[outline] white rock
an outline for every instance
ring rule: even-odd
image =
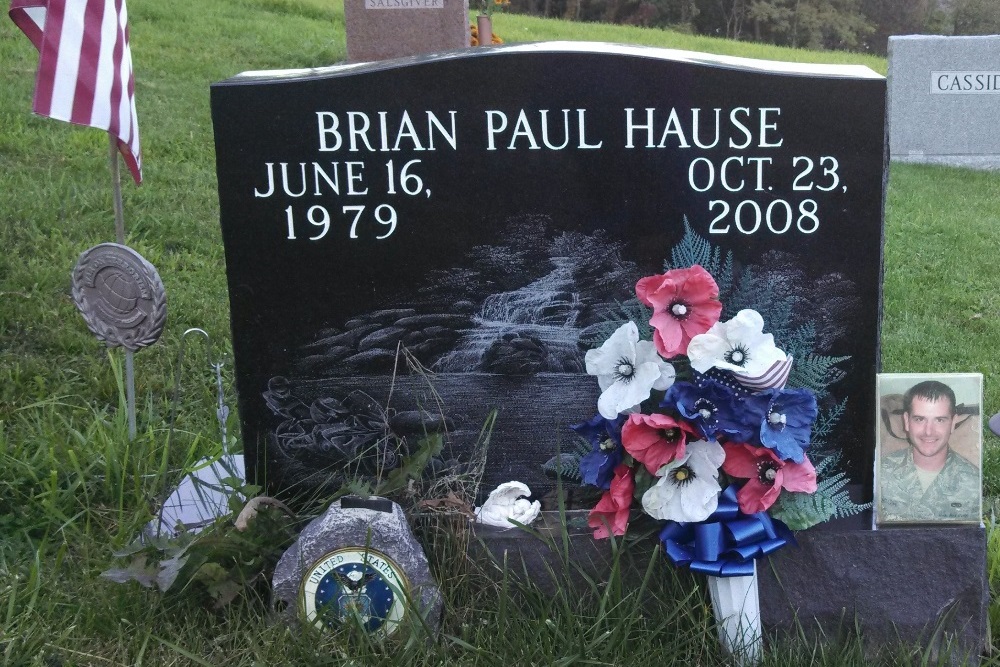
[[[477,523],[506,529],[516,526],[511,520],[525,525],[529,525],[538,518],[541,508],[539,501],[530,502],[526,497],[532,495],[529,487],[523,483],[516,481],[511,481],[500,485],[490,493],[483,505],[475,510]]]

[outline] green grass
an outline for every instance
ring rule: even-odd
[[[981,372],[989,379],[1000,371],[1000,361],[987,352],[997,345],[1000,328],[1000,297],[994,277],[995,256],[991,249],[1000,238],[1000,193],[997,174],[917,165],[893,167],[887,205],[888,230],[885,251],[885,316],[883,325],[884,365],[887,371],[938,372],[958,369]],[[988,415],[1000,408],[987,389]]]
[[[557,40],[588,41],[644,45],[759,59],[815,63],[864,65],[884,75],[886,71],[886,59],[865,54],[843,52],[820,52],[763,44],[738,42],[717,38],[631,26],[593,23],[584,24],[511,14],[504,14],[493,18],[494,32],[507,42],[523,42]]]
[[[113,564],[112,550],[126,545],[183,466],[219,447],[214,411],[214,386],[200,341],[191,343],[183,366],[184,388],[170,452],[165,450],[171,391],[181,333],[198,326],[212,334],[215,353],[230,355],[228,305],[216,191],[208,86],[243,70],[327,65],[344,59],[343,5],[322,0],[132,0],[129,5],[146,173],[142,188],[124,184],[127,241],[157,266],[167,288],[170,314],[162,342],[136,355],[140,435],[129,444],[120,407],[119,354],[110,354],[88,333],[70,298],[69,273],[82,249],[114,238],[105,135],[29,115],[37,53],[9,21],[0,21],[0,311],[0,662],[13,665],[113,665],[442,664],[499,665],[560,664],[584,653],[606,664],[720,664],[705,594],[658,560],[645,597],[617,584],[585,586],[583,593],[545,596],[534,590],[514,592],[508,575],[483,565],[447,586],[446,642],[380,648],[354,638],[304,635],[268,623],[262,600],[245,600],[220,613],[207,610],[193,594],[168,598],[137,587],[111,584],[97,575]],[[1000,409],[1000,362],[990,354],[1000,338],[993,249],[1000,247],[1000,175],[936,167],[894,165],[888,192],[883,365],[889,371],[981,371],[986,377],[986,415]],[[507,42],[561,39],[643,44],[768,59],[864,64],[884,74],[886,61],[865,55],[809,52],[622,26],[577,24],[500,14],[494,28]],[[801,641],[775,647],[764,664],[868,665],[858,643]],[[1000,496],[1000,453],[993,438],[987,440],[986,490]],[[995,580],[1000,545],[991,524],[991,580]],[[884,655],[884,664],[909,663],[920,656]]]

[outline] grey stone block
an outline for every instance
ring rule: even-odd
[[[933,658],[947,650],[952,664],[977,664],[986,644],[987,628],[988,583],[986,571],[986,536],[984,527],[968,525],[929,527],[894,527],[871,531],[871,513],[864,513],[851,518],[830,522],[796,534],[798,547],[789,546],[758,563],[761,620],[769,643],[802,635],[834,641],[849,638],[859,629],[867,650],[904,645],[925,647]],[[586,512],[569,512],[568,548],[576,567],[568,573],[561,571],[559,514],[544,511],[534,530],[554,541],[556,547],[522,530],[505,531],[477,525],[478,545],[500,563],[505,555],[512,572],[526,572],[529,578],[546,592],[575,579],[582,581],[583,573],[597,580],[606,578],[612,557],[608,542],[593,540],[585,526]],[[654,543],[651,538],[648,551],[643,549],[630,576],[642,577],[643,555],[651,553]]]
[[[384,554],[403,571],[408,585],[408,595],[433,631],[439,624],[442,607],[441,593],[431,575],[427,559],[420,544],[415,538],[401,508],[393,502],[389,512],[357,506],[364,503],[348,502],[352,507],[342,507],[339,499],[333,503],[325,513],[308,524],[295,543],[284,553],[276,567],[273,579],[272,608],[287,622],[294,625],[300,621],[299,594],[302,581],[310,569],[325,556],[336,550],[352,547],[373,550]],[[407,612],[408,617],[413,610],[412,606]]]
[[[883,528],[877,531],[870,530],[870,514],[866,513],[853,518],[829,523],[795,535],[800,548],[784,548],[758,566],[762,624],[772,636],[795,635],[800,628],[811,636],[842,637],[859,628],[867,648],[903,643],[928,647],[932,655],[950,646],[952,664],[977,664],[986,643],[988,592],[985,527],[970,525]]]
[[[996,119],[1000,106],[1000,36],[952,37],[916,35],[889,37],[888,94],[888,121],[891,159],[911,162],[924,162],[983,169],[1000,169],[1000,133],[995,132]]]
[[[531,528],[531,532],[517,528],[503,529],[481,524],[475,524],[475,538],[470,545],[474,555],[488,557],[498,564],[507,566],[512,575],[526,575],[532,583],[548,594],[554,593],[557,587],[569,583],[584,585],[585,575],[595,580],[605,580],[613,557],[607,540],[594,540],[586,522],[588,511],[571,511],[566,514],[565,527],[558,512],[544,510]],[[563,569],[565,551],[572,555],[574,566],[568,572]],[[568,546],[562,542],[568,540]]]

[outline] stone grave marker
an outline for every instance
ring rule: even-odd
[[[864,67],[783,64],[639,47],[553,43],[453,52],[431,57],[315,70],[246,73],[212,86],[221,218],[230,296],[237,389],[248,472],[275,492],[335,487],[348,472],[382,472],[399,462],[387,433],[413,440],[447,426],[446,458],[466,458],[491,411],[497,411],[481,493],[515,478],[541,495],[554,483],[544,468],[557,451],[575,446],[567,426],[591,418],[600,388],[584,371],[584,355],[633,309],[635,280],[696,258],[720,280],[728,309],[750,299],[770,309],[769,328],[803,366],[842,374],[819,399],[823,413],[837,416],[825,436],[843,451],[842,464],[863,501],[871,497],[882,284],[883,203],[887,160],[884,79]],[[799,534],[800,549],[783,549],[760,575],[764,630],[818,627],[827,638],[860,625],[876,642],[936,639],[977,655],[985,632],[985,533],[981,527],[937,527],[871,531],[869,517],[862,515]],[[538,541],[522,531],[506,531],[485,544],[533,552]],[[572,536],[581,554],[594,543],[588,533]],[[431,374],[409,370],[407,354]],[[918,553],[918,569],[904,563]]]
[[[482,491],[516,478],[541,496],[554,483],[542,466],[576,444],[568,426],[591,418],[600,388],[584,368],[584,355],[632,298],[637,278],[662,272],[677,248],[686,247],[731,276],[731,295],[750,274],[766,280],[768,293],[753,295],[789,312],[778,340],[798,340],[794,355],[819,354],[843,375],[820,405],[841,415],[829,438],[843,449],[843,464],[854,482],[870,490],[880,323],[885,79],[864,67],[774,63],[638,47],[554,43],[448,53],[437,57],[305,71],[247,73],[212,86],[212,106],[240,412],[249,472],[276,490],[338,484],[347,466],[370,473],[397,464],[400,453],[387,446],[385,426],[411,442],[446,419],[450,431],[444,459],[467,457],[491,410],[498,410]],[[400,345],[434,375],[409,373]]]
[[[368,62],[467,47],[470,43],[470,31],[468,17],[468,0],[344,0],[347,58],[349,62]]]
[[[273,579],[272,606],[287,623],[306,622],[319,628],[335,627],[356,614],[364,629],[376,637],[388,637],[400,629],[437,631],[443,601],[421,545],[413,535],[402,508],[389,500],[380,498],[365,499],[346,496],[337,501],[304,528],[296,542],[283,554],[276,567]]]
[[[1000,105],[1000,36],[960,36],[954,37],[917,35],[889,37],[889,117],[890,151],[893,160],[945,164],[977,168],[1000,169],[1000,134],[996,130],[996,118]]]

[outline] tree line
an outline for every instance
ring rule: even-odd
[[[517,12],[582,21],[591,21],[668,28],[685,32],[804,48],[861,51],[885,55],[889,35],[918,34],[964,35],[1000,34],[1000,0],[513,0],[512,9]]]

